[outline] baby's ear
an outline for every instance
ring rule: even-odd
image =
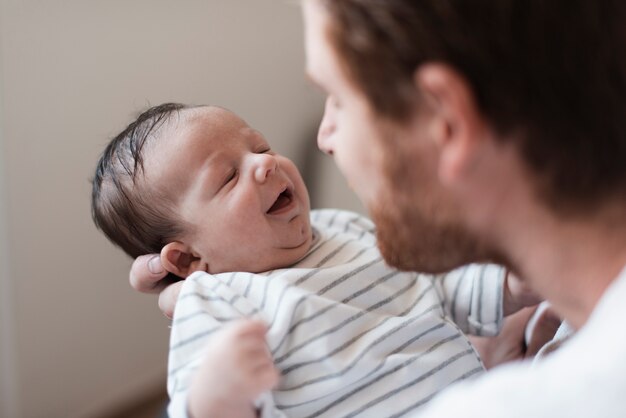
[[[196,271],[208,271],[208,265],[199,255],[195,254],[189,246],[181,242],[175,241],[166,245],[161,251],[161,261],[166,270],[180,277],[186,277]]]

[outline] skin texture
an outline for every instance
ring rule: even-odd
[[[344,76],[339,61],[327,44],[324,31],[324,16],[316,6],[307,2],[305,6],[307,69],[310,78],[328,94],[324,116],[318,135],[318,145],[321,150],[331,155],[354,191],[364,203],[377,226],[379,247],[389,264],[402,269],[437,273],[446,271],[469,262],[495,260],[497,256],[489,252],[459,221],[459,207],[450,193],[441,186],[436,167],[442,156],[438,138],[444,135],[447,128],[443,121],[432,117],[432,112],[423,106],[426,111],[417,115],[405,127],[399,127],[374,115],[364,96]],[[406,159],[405,155],[414,155],[412,159]]]
[[[287,266],[302,257],[310,245],[311,230],[308,221],[309,210],[308,195],[297,170],[290,161],[271,152],[265,139],[234,114],[223,109],[208,107],[185,111],[167,127],[152,149],[147,150],[144,165],[144,181],[148,184],[158,184],[178,206],[176,211],[190,232],[165,246],[160,256],[144,257],[150,279],[131,273],[131,283],[145,292],[160,292],[159,305],[167,317],[172,317],[177,297],[182,283],[171,285],[161,280],[166,270],[182,277],[198,269],[214,273],[226,271],[260,271]],[[258,321],[243,321],[224,328],[208,343],[203,361],[191,384],[189,394],[189,411],[192,416],[224,416],[241,417],[254,416],[253,401],[263,392],[272,388],[278,381],[278,374],[267,351],[264,338],[266,327]],[[528,291],[515,277],[507,275],[504,309],[506,315],[537,301],[535,295]],[[290,190],[291,202],[276,212],[269,212],[281,191]],[[337,123],[328,121],[328,116],[336,116],[335,109],[329,110],[320,130],[330,127],[329,136],[335,135]]]
[[[537,196],[536,179],[513,142],[499,138],[476,105],[471,87],[460,73],[443,63],[431,62],[417,68],[413,76],[415,93],[419,99],[406,123],[393,123],[377,115],[362,94],[347,77],[326,36],[328,20],[319,4],[314,0],[304,0],[307,73],[332,99],[328,104],[318,140],[320,148],[332,156],[352,187],[371,213],[378,227],[381,249],[387,261],[400,268],[435,272],[449,269],[469,261],[492,260],[505,264],[531,288],[552,303],[558,315],[565,318],[577,329],[583,326],[602,295],[626,263],[626,227],[624,205],[609,202],[589,216],[564,218]],[[134,268],[139,277],[143,267]]]
[[[621,196],[597,203],[597,210],[578,216],[565,216],[541,197],[539,177],[525,160],[515,140],[496,133],[477,105],[472,88],[462,74],[444,63],[428,62],[416,68],[413,75],[415,104],[405,122],[391,122],[375,113],[361,91],[356,88],[347,75],[327,36],[330,21],[322,5],[317,0],[304,0],[306,56],[308,76],[340,105],[327,108],[326,124],[318,141],[321,149],[332,155],[345,177],[371,213],[378,227],[381,249],[387,261],[396,267],[426,271],[446,270],[468,261],[491,260],[504,264],[542,297],[549,300],[558,314],[576,328],[583,326],[602,295],[626,263],[626,212]],[[436,249],[423,258],[416,251],[429,248]],[[424,241],[424,248],[414,243]]]
[[[622,200],[606,200],[593,211],[582,216],[564,217],[538,197],[535,174],[523,158],[515,143],[495,134],[475,103],[474,94],[463,75],[442,63],[430,62],[416,68],[413,79],[418,103],[407,123],[401,125],[389,123],[374,114],[367,102],[346,76],[326,36],[328,19],[317,0],[304,0],[308,75],[331,96],[336,97],[342,109],[365,117],[357,123],[374,127],[373,137],[363,137],[362,143],[353,128],[341,140],[353,145],[344,146],[334,141],[319,142],[322,149],[332,155],[355,191],[372,212],[385,186],[384,162],[385,142],[392,142],[407,167],[406,177],[411,178],[424,169],[426,173],[419,178],[427,180],[426,185],[418,183],[407,193],[393,196],[386,206],[393,208],[396,202],[433,208],[424,212],[431,227],[444,224],[460,229],[467,239],[478,244],[478,259],[492,259],[506,265],[543,297],[550,300],[558,314],[567,319],[575,329],[583,326],[604,292],[626,263],[626,211]],[[147,283],[135,287],[154,288],[157,281],[140,260],[133,267],[131,277]],[[385,252],[385,256],[402,267],[411,262],[409,254],[402,254],[402,244],[397,249]],[[444,263],[428,261],[430,271],[451,267],[455,260],[451,258]],[[404,245],[408,237],[417,240],[410,224],[399,237]],[[357,98],[357,102],[346,105],[345,93]],[[463,249],[454,259],[470,258]],[[349,163],[350,151],[355,154],[353,167]],[[389,127],[395,136],[383,135]]]
[[[312,237],[309,221],[309,203],[308,194],[298,171],[291,161],[272,152],[264,137],[231,112],[217,107],[203,107],[185,111],[168,126],[145,156],[143,181],[148,185],[158,185],[176,205],[176,211],[189,232],[164,247],[160,257],[148,258],[148,272],[159,280],[149,282],[131,277],[131,283],[147,292],[161,292],[160,305],[168,317],[173,316],[173,306],[180,290],[180,284],[166,288],[168,283],[160,280],[164,270],[183,277],[198,269],[214,273],[228,271],[264,271],[289,265],[300,259],[310,248]],[[272,388],[278,381],[279,376],[265,343],[266,327],[262,321],[246,320],[225,326],[207,345],[204,358],[191,384],[189,394],[189,412],[192,417],[215,416],[248,417],[257,416],[252,402],[262,393]]]
[[[166,245],[162,251],[165,269],[180,277],[185,277],[193,271],[201,270],[213,273],[229,271],[242,271],[259,272],[287,266],[299,260],[310,248],[312,236],[309,220],[309,196],[299,172],[290,160],[273,152],[264,137],[231,112],[217,107],[201,107],[183,111],[179,118],[172,120],[161,135],[145,153],[143,182],[149,185],[158,185],[160,193],[165,193],[176,206],[175,210],[185,227],[185,233],[175,241]]]
[[[496,337],[485,337],[469,336],[470,341],[479,353],[485,367],[489,369],[511,361],[534,357],[545,344],[552,339],[561,324],[561,319],[550,309],[545,310],[537,319],[527,342],[525,338],[526,325],[537,309],[529,306],[505,318],[501,331]]]

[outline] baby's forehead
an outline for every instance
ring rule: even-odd
[[[232,111],[216,106],[204,106],[195,108],[187,109],[177,123],[169,128],[168,135],[181,145],[188,142],[203,142],[205,147],[210,145],[218,149],[227,146],[237,146],[236,144],[247,147],[252,146],[261,142],[265,142],[264,136],[251,127],[240,117]]]
[[[250,129],[245,122],[231,111],[217,106],[204,106],[184,109],[180,111],[161,126],[145,149],[143,166],[145,177],[151,185],[159,184],[161,189],[166,190],[165,196],[175,195],[189,180],[189,172],[204,167],[215,166],[223,155],[224,150],[237,149],[238,145],[247,141],[248,135],[245,130]],[[173,184],[177,187],[168,187]]]
[[[207,128],[220,129],[225,129],[229,128],[234,129],[248,128],[247,123],[235,113],[225,108],[213,105],[207,105],[205,106],[200,106],[187,109],[183,112],[183,123],[188,124],[206,125]]]
[[[237,144],[248,146],[259,141],[259,137],[264,140],[261,134],[247,125],[245,121],[232,111],[218,106],[198,106],[184,109],[167,121],[155,135],[157,139],[148,147],[150,156],[157,156],[168,149],[189,154],[213,152],[229,146],[237,146]]]

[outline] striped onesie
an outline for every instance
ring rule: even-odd
[[[227,322],[245,317],[261,317],[268,323],[267,343],[281,376],[280,385],[257,401],[262,417],[397,417],[409,414],[453,382],[478,375],[483,371],[482,363],[463,332],[478,335],[495,335],[501,324],[504,269],[496,266],[470,265],[443,275],[430,275],[397,271],[386,266],[376,246],[374,225],[371,221],[355,213],[337,210],[319,210],[310,212],[315,237],[312,248],[302,260],[290,267],[257,274],[238,272],[215,274],[196,272],[186,280],[180,294],[173,319],[169,356],[168,389],[171,400],[169,411],[171,418],[185,417],[187,390],[194,372],[200,364],[207,339]]]

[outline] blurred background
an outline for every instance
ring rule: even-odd
[[[169,322],[159,313],[156,298],[131,291],[127,278],[131,261],[96,230],[90,218],[90,182],[97,159],[108,141],[146,107],[167,101],[223,105],[239,114],[268,138],[274,149],[292,158],[302,170],[312,193],[313,206],[362,210],[332,163],[315,148],[315,137],[324,99],[305,79],[300,10],[297,1],[279,0],[167,0],[0,0],[0,418],[63,418],[140,416],[143,406],[164,402]]]

